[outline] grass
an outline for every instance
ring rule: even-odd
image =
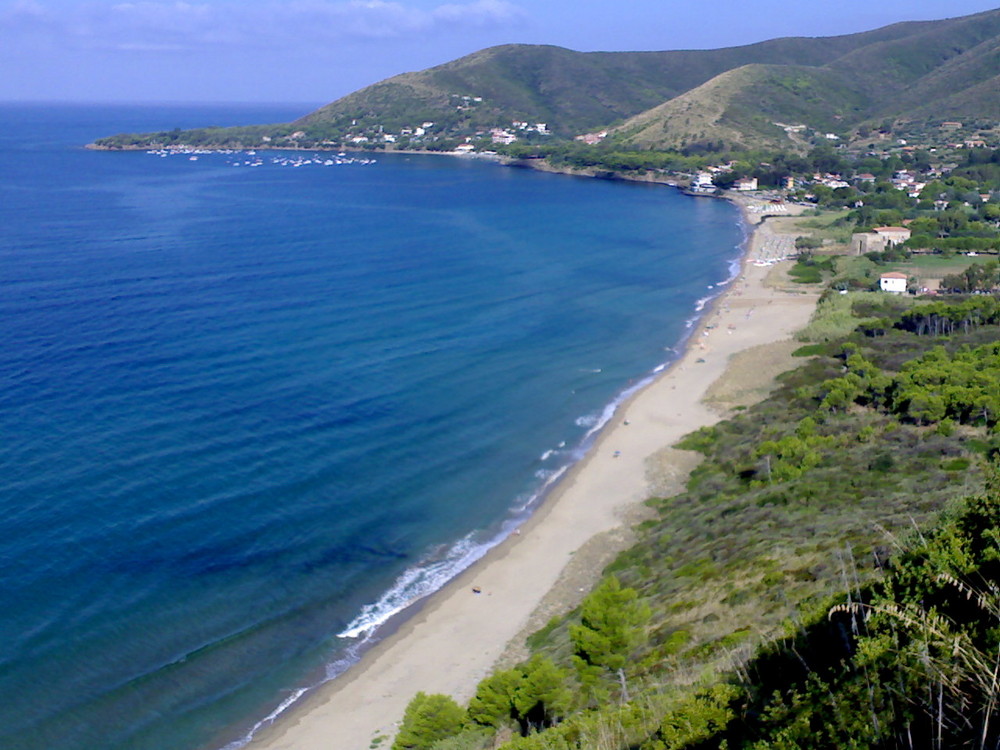
[[[835,271],[837,261],[834,256],[826,255],[819,255],[809,252],[801,255],[797,261],[787,272],[788,277],[795,283],[804,284],[814,284],[821,283]]]
[[[841,255],[836,258],[836,276],[832,286],[837,287],[856,288],[874,287],[879,276],[887,270],[887,266],[881,266],[867,257],[852,255]]]
[[[823,275],[821,269],[814,265],[808,265],[804,264],[800,261],[793,266],[788,272],[789,277],[796,283],[805,284],[816,284],[823,282]]]
[[[798,358],[815,356],[829,353],[829,347],[825,344],[807,344],[796,349],[792,352],[792,356]]]
[[[856,315],[853,308],[855,303],[862,300],[876,301],[884,298],[884,294],[877,292],[849,292],[845,294],[827,294],[820,300],[809,324],[796,335],[797,340],[805,342],[822,343],[845,337],[868,319]]]

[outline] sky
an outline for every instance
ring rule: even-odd
[[[492,45],[511,43],[553,44],[581,51],[703,49],[747,44],[783,36],[827,36],[862,31],[902,21],[936,19],[966,15],[998,7],[1000,0],[714,0],[321,0],[0,0],[0,101],[145,102],[285,102],[323,104],[362,87],[403,72],[427,68]]]

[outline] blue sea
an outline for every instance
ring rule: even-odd
[[[565,469],[579,459],[620,400],[675,357],[699,311],[731,276],[744,234],[736,209],[722,201],[691,198],[667,187],[571,178],[447,156],[288,153],[160,155],[87,151],[83,144],[115,132],[288,121],[310,111],[308,106],[109,106],[0,104],[0,746],[8,750],[149,750],[235,747],[306,688],[337,676],[386,631],[379,626],[440,587],[523,521]]]

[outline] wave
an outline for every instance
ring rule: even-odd
[[[345,650],[340,658],[326,666],[323,679],[315,683],[295,689],[284,699],[266,716],[254,724],[243,736],[224,745],[218,750],[240,750],[252,742],[259,731],[271,725],[286,711],[308,693],[326,683],[338,677],[359,660],[362,654],[363,646],[368,644],[369,638],[353,644]]]
[[[535,491],[521,495],[510,510],[512,521],[504,526],[505,536],[510,534],[539,505],[553,485],[570,469],[573,463],[568,463],[555,470],[545,472],[543,476],[536,476],[544,481]]]
[[[258,731],[263,728],[272,725],[277,718],[302,697],[307,692],[312,688],[303,687],[295,690],[264,718],[259,721],[242,737],[236,740],[230,742],[221,748],[221,750],[238,750],[251,742]]]
[[[721,292],[718,292],[701,298],[696,301],[692,316],[685,320],[685,329],[692,329],[699,320],[707,305],[721,294]]]
[[[409,607],[439,590],[508,537],[544,498],[549,490],[570,468],[569,464],[554,470],[539,470],[535,476],[543,482],[538,489],[520,498],[498,530],[484,538],[475,532],[468,534],[453,545],[428,554],[420,563],[404,571],[376,602],[364,606],[359,614],[344,630],[336,635],[340,638],[371,637],[379,627]]]
[[[486,552],[500,541],[500,536],[484,542],[477,542],[474,534],[468,534],[439,556],[432,553],[419,564],[404,571],[377,602],[364,606],[358,616],[337,636],[341,638],[356,638],[370,633],[393,617],[421,599],[437,591],[453,578],[483,556]]]

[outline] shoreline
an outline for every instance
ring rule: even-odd
[[[417,691],[447,693],[462,703],[471,697],[477,684],[501,661],[512,663],[523,655],[523,636],[542,626],[552,615],[573,608],[599,578],[605,565],[631,542],[631,527],[645,512],[644,501],[663,489],[679,491],[695,461],[693,455],[669,447],[684,435],[724,416],[702,401],[711,386],[729,367],[729,358],[741,351],[786,339],[808,322],[818,294],[784,292],[764,285],[771,264],[756,264],[767,244],[762,214],[749,212],[747,199],[729,199],[740,208],[748,233],[734,278],[702,310],[677,359],[640,389],[623,400],[582,459],[570,468],[520,529],[493,548],[453,580],[400,616],[400,623],[369,649],[343,674],[316,687],[258,729],[247,746],[253,750],[308,750],[331,747],[364,750],[377,736],[392,736],[407,704]]]

